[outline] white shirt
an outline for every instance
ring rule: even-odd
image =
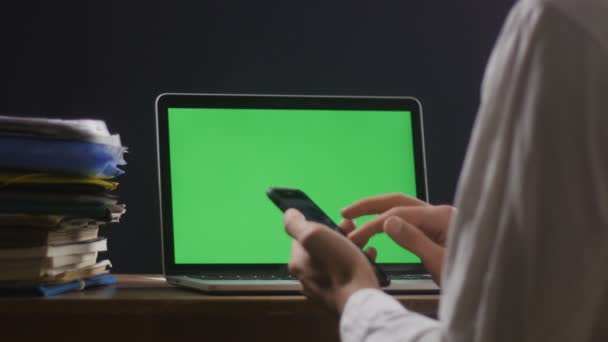
[[[450,226],[438,322],[408,310],[380,291],[369,289],[358,291],[348,300],[341,321],[341,336],[344,341],[509,341],[608,341],[608,0],[521,0],[511,11],[488,65],[483,85],[480,109],[457,191],[456,206],[459,210]]]

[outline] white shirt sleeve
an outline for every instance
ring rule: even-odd
[[[341,338],[343,342],[367,341],[371,342],[376,341],[380,342],[395,341],[439,341],[439,325],[437,321],[408,310],[392,297],[377,289],[363,289],[354,293],[348,300],[345,306],[340,325]]]
[[[381,291],[365,290],[357,292],[347,302],[341,322],[341,333],[344,341],[446,341],[454,342],[573,341],[608,341],[608,151],[608,4],[605,0],[521,0],[512,10],[500,36],[486,70],[479,113],[457,190],[456,205],[459,210],[452,222],[449,233],[438,322],[409,311]]]

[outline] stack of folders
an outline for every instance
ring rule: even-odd
[[[127,149],[121,145],[120,136],[110,134],[104,122],[99,120],[65,120],[0,116],[0,293],[31,293],[45,296],[88,287],[114,283],[115,279],[109,272],[111,265],[109,260],[97,257],[107,249],[107,240],[99,235],[100,226],[119,221],[126,209],[112,193],[119,184],[113,179],[124,172],[117,166],[125,164],[123,156]]]

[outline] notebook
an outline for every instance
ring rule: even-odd
[[[281,214],[267,198],[265,192],[269,187],[278,186],[304,189],[334,221],[340,222],[340,209],[364,197],[387,193],[400,192],[427,201],[427,190],[421,105],[416,99],[403,97],[368,97],[212,94],[161,94],[156,101],[159,178],[163,249],[163,269],[168,282],[209,292],[259,292],[270,293],[298,291],[301,285],[286,272],[292,242],[284,231]],[[418,258],[381,234],[372,238],[369,244],[378,250],[377,262],[392,279],[387,291],[434,292],[438,290]],[[357,221],[361,224],[372,217]]]

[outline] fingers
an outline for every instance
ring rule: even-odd
[[[349,239],[359,246],[364,246],[373,235],[383,232],[384,221],[391,216],[398,216],[412,224],[418,226],[424,226],[424,223],[429,215],[432,214],[433,207],[429,206],[418,206],[414,207],[396,207],[387,211],[364,224],[356,230],[349,234]]]
[[[310,254],[316,259],[337,258],[342,254],[347,253],[352,253],[352,249],[357,249],[353,246],[339,233],[321,224],[309,221],[298,211],[294,209],[290,209],[285,212],[284,219],[285,228],[288,234],[296,241]]]
[[[428,249],[433,247],[435,244],[422,232],[414,226],[408,223],[396,216],[392,216],[385,221],[383,229],[395,242],[419,256],[423,254],[427,253]]]
[[[339,223],[339,227],[340,227],[344,235],[348,235],[349,234],[356,228],[355,224],[353,220],[345,219]]]
[[[303,273],[306,268],[305,266],[312,263],[310,257],[302,247],[296,240],[292,240],[292,246],[290,260],[288,264],[288,269],[289,273],[297,277],[299,277]]]
[[[310,282],[314,282],[319,284],[323,284],[327,283],[327,275],[320,266],[306,251],[297,240],[293,240],[290,260],[288,264],[288,272],[300,280],[306,280]]]
[[[367,248],[364,252],[369,256],[372,261],[376,261],[375,260],[377,256],[377,250],[375,248],[371,247],[369,248]]]
[[[383,227],[385,232],[398,244],[418,256],[421,260],[435,281],[440,284],[441,271],[443,262],[444,248],[434,242],[422,231],[398,217],[392,216],[386,220]]]
[[[362,216],[374,214],[379,214],[388,210],[391,208],[401,206],[424,206],[428,204],[415,198],[397,193],[391,194],[381,195],[367,198],[360,200],[342,210],[342,217],[349,219],[353,219]]]
[[[301,238],[310,228],[309,222],[305,218],[298,210],[294,209],[288,209],[284,215],[284,223],[286,231],[293,239],[299,241]]]

